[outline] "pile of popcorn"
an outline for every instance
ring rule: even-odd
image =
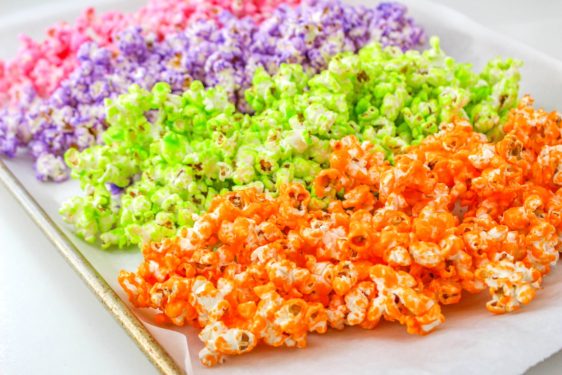
[[[113,51],[120,32],[130,27],[141,27],[145,35],[161,40],[178,32],[183,32],[190,23],[201,19],[218,22],[217,18],[225,13],[229,13],[241,19],[248,17],[259,23],[272,14],[279,5],[294,7],[301,1],[293,0],[208,0],[204,1],[194,0],[149,0],[146,5],[134,13],[107,12],[98,16],[93,8],[86,9],[73,24],[62,22],[49,28],[44,39],[38,42],[25,35],[21,37],[22,45],[15,58],[9,61],[0,61],[0,104],[20,105],[22,93],[32,89],[39,97],[46,97],[53,93],[74,70],[79,63],[78,54],[84,44],[92,42],[101,48],[106,47]]]
[[[431,48],[423,52],[411,51],[405,53],[393,48],[383,49],[380,44],[368,45],[356,53],[337,54],[322,73],[308,75],[300,64],[282,65],[273,77],[260,68],[253,77],[253,84],[245,93],[254,114],[238,113],[222,86],[206,89],[201,82],[195,80],[183,94],[174,94],[169,84],[159,83],[149,92],[134,86],[128,93],[106,103],[108,130],[102,135],[103,144],[82,150],[70,149],[66,154],[66,162],[71,167],[73,177],[79,179],[85,194],[71,199],[60,210],[66,221],[74,226],[77,233],[88,241],[101,240],[103,246],[139,244],[148,240],[157,240],[174,235],[180,227],[193,224],[193,218],[207,208],[213,197],[226,190],[256,185],[274,193],[282,182],[298,180],[309,186],[315,174],[328,165],[331,140],[353,134],[378,146],[389,158],[437,131],[439,124],[457,116],[473,120],[476,129],[494,136],[501,134],[501,126],[511,108],[516,104],[519,81],[518,62],[498,59],[490,61],[481,73],[475,73],[468,65],[455,62],[440,49],[437,39],[433,39]],[[423,74],[419,71],[431,71],[432,75]]]
[[[325,68],[331,57],[343,51],[354,52],[372,41],[406,50],[420,45],[424,40],[423,30],[408,17],[404,5],[384,3],[372,8],[357,7],[326,0],[309,1],[293,9],[293,2],[274,7],[278,1],[241,3],[225,1],[217,2],[166,1],[162,3],[154,1],[131,17],[110,13],[98,19],[88,12],[77,23],[75,32],[67,31],[78,41],[69,41],[56,32],[41,45],[30,44],[3,70],[0,64],[0,104],[5,104],[0,110],[0,153],[13,157],[18,149],[25,148],[35,160],[35,169],[38,180],[65,181],[69,173],[62,156],[69,149],[83,149],[102,142],[102,134],[109,125],[104,108],[105,101],[126,92],[132,84],[149,90],[158,82],[165,82],[178,94],[189,88],[192,80],[199,80],[208,87],[220,85],[227,91],[229,99],[244,111],[250,110],[243,97],[256,70],[263,69],[274,75],[283,63],[299,63],[308,74],[314,74]],[[175,14],[183,16],[171,24],[161,23],[162,19],[174,20]],[[112,28],[106,21],[107,17],[121,21]],[[23,60],[35,65],[24,72]],[[56,59],[49,55],[64,49]],[[49,53],[43,62],[42,49]],[[59,46],[67,41],[71,46]],[[215,17],[202,17],[208,13]],[[240,18],[247,15],[257,16]]]
[[[248,353],[259,343],[275,346],[305,347],[308,332],[325,333],[328,327],[340,329],[350,325],[372,330],[382,318],[405,325],[409,333],[425,335],[445,322],[440,306],[458,303],[465,292],[476,293],[487,290],[492,298],[485,306],[493,313],[511,312],[533,300],[543,278],[557,262],[562,245],[562,136],[560,115],[532,109],[532,100],[526,98],[510,114],[505,127],[506,137],[493,144],[482,134],[475,132],[469,121],[458,118],[442,125],[441,130],[396,157],[392,166],[370,141],[360,142],[354,135],[332,142],[329,167],[316,174],[311,193],[304,184],[292,182],[281,184],[277,197],[252,187],[214,197],[208,211],[176,237],[157,242],[147,242],[143,248],[144,260],[137,272],[122,271],[118,279],[135,306],[160,310],[159,321],[179,325],[194,325],[203,329],[199,336],[206,346],[199,355],[203,364],[213,366],[229,355]]]
[[[103,248],[141,246],[143,260],[136,272],[122,270],[118,280],[135,307],[157,309],[156,321],[162,325],[198,326],[204,346],[199,358],[208,367],[222,362],[226,356],[247,353],[260,344],[303,348],[309,334],[352,326],[373,329],[382,320],[399,322],[411,334],[427,335],[446,321],[441,306],[458,303],[466,293],[490,293],[487,309],[496,314],[511,312],[532,301],[558,259],[562,244],[562,117],[534,108],[531,97],[519,97],[521,61],[509,58],[490,60],[479,72],[445,54],[437,37],[427,39],[423,29],[398,2],[356,7],[336,0],[153,0],[135,13],[110,12],[100,15],[88,8],[74,23],[52,26],[41,43],[23,36],[23,46],[13,60],[0,63],[0,154],[10,157],[30,154],[38,180],[62,182],[70,177],[78,181],[83,194],[70,198],[59,211],[78,236]]]

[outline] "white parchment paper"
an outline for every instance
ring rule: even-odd
[[[178,363],[191,374],[328,374],[478,374],[482,373],[519,374],[562,348],[562,270],[557,269],[546,278],[544,290],[540,291],[532,304],[515,313],[502,316],[493,316],[485,310],[486,295],[468,296],[458,305],[445,308],[446,323],[434,333],[425,337],[409,336],[400,325],[383,322],[372,332],[351,327],[343,331],[330,331],[325,335],[311,335],[307,349],[294,349],[261,347],[244,356],[228,358],[224,365],[210,369],[202,368],[196,356],[202,346],[193,328],[167,329],[149,324],[150,312],[138,311],[139,315],[156,338]],[[508,38],[500,36],[454,11],[422,0],[405,0],[412,14],[426,29],[430,35],[439,35],[446,52],[461,61],[470,62],[479,68],[489,59],[500,55],[519,58],[524,60],[522,93],[531,93],[537,100],[537,104],[547,109],[562,108],[562,63]],[[48,213],[70,234],[69,228],[59,219],[57,212],[62,201],[79,192],[77,184],[72,181],[61,184],[43,184],[36,181],[29,160],[20,159],[8,162],[11,169]],[[119,269],[135,270],[142,258],[136,249],[124,251],[102,251],[71,236],[84,255],[118,293],[124,298],[116,279]],[[50,13],[46,19],[25,23],[12,21],[8,24],[0,25],[0,35],[12,35],[23,30],[36,34],[57,15]],[[136,9],[140,3],[133,0],[115,1],[120,9]],[[349,0],[355,4],[374,4],[373,0]],[[103,8],[108,9],[110,1],[103,1]],[[67,19],[77,11],[64,13]]]

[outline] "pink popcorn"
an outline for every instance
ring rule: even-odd
[[[150,0],[147,4],[135,13],[108,12],[100,15],[92,8],[86,9],[73,24],[62,22],[47,29],[45,40],[38,42],[27,36],[21,36],[22,45],[14,59],[6,62],[0,61],[0,106],[15,106],[25,92],[32,88],[41,97],[47,97],[59,86],[60,82],[70,75],[77,65],[77,54],[81,46],[87,42],[94,42],[103,47],[113,45],[115,34],[129,27],[140,25],[147,34],[153,34],[159,39],[163,39],[168,35],[183,30],[191,20],[205,18],[220,21],[221,12],[228,11],[241,18],[251,17],[260,22],[272,12],[281,3],[293,6],[298,4],[300,0],[283,1],[279,0],[213,0],[209,1],[189,0]]]

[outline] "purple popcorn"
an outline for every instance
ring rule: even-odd
[[[142,36],[140,28],[132,28],[121,33],[117,42],[118,52],[115,56],[108,50],[91,43],[83,46],[79,52],[79,66],[52,96],[45,100],[34,102],[19,125],[31,130],[32,137],[27,144],[29,151],[36,160],[35,167],[37,178],[44,181],[48,180],[61,181],[68,177],[68,172],[63,159],[64,152],[70,148],[84,149],[101,141],[101,136],[106,128],[104,102],[106,98],[110,98],[125,92],[130,85],[135,84],[148,88],[160,81],[174,81],[174,74],[179,74],[182,80],[181,84],[173,85],[177,91],[184,88],[183,83],[188,75],[186,70],[180,66],[170,68],[166,66],[169,48]]]
[[[193,80],[200,80],[207,86],[221,85],[228,91],[232,100],[242,112],[252,112],[244,98],[244,92],[251,84],[253,74],[260,66],[273,75],[283,63],[301,64],[307,73],[314,74],[326,67],[331,57],[341,52],[355,52],[370,42],[379,42],[384,46],[395,46],[403,50],[419,47],[424,43],[424,31],[407,15],[406,6],[394,3],[382,3],[375,7],[351,6],[338,1],[310,0],[295,8],[281,5],[269,18],[259,25],[250,18],[239,19],[227,12],[222,13],[217,20],[200,20],[192,22],[184,32],[169,36],[160,43],[155,37],[142,35],[140,28],[131,28],[117,35],[117,51],[99,47],[93,43],[83,45],[78,54],[79,66],[48,99],[38,100],[32,92],[27,93],[19,108],[0,110],[0,152],[9,157],[15,156],[18,148],[26,147],[34,158],[37,179],[61,181],[69,176],[63,159],[64,153],[70,148],[83,149],[102,141],[101,136],[108,125],[105,120],[104,100],[126,92],[129,86],[136,84],[148,90],[160,80],[169,83],[175,92],[183,92]]]
[[[17,152],[18,147],[20,143],[17,137],[17,124],[21,122],[22,114],[8,114],[8,110],[0,111],[0,153],[1,153],[11,158],[15,156]]]
[[[117,196],[121,194],[125,189],[118,186],[114,184],[110,183],[108,185],[107,183],[107,188],[110,193],[111,194]]]
[[[27,108],[31,108],[36,101],[35,91],[29,86],[21,91],[20,104],[17,108],[4,108],[0,109],[0,153],[11,158],[16,155],[18,148],[23,147],[28,143],[31,138],[30,130],[26,125],[26,118]]]

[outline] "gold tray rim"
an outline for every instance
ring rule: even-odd
[[[63,231],[51,218],[27,190],[2,159],[0,159],[0,180],[16,200],[56,248],[60,254],[112,316],[156,369],[163,375],[188,375],[185,371],[176,363],[170,355],[151,334],[130,308],[126,305],[106,281],[84,256]]]

